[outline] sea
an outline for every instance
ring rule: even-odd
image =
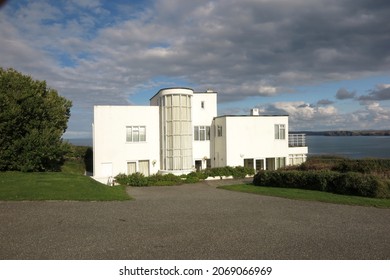
[[[354,159],[367,158],[390,158],[390,136],[318,136],[306,135],[306,142],[308,146],[309,156],[328,155],[335,155]],[[88,138],[83,139],[69,139],[65,140],[72,144],[82,146],[92,146],[92,139]]]
[[[390,158],[390,136],[318,136],[306,135],[306,142],[308,146],[309,156],[324,155],[336,155],[354,159],[369,158]]]

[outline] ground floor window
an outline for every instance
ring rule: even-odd
[[[289,164],[292,165],[299,165],[305,162],[306,160],[306,155],[304,154],[290,154],[289,157]]]
[[[128,162],[127,165],[127,174],[130,175],[137,172],[136,166],[136,162]]]
[[[253,169],[257,172],[258,172],[265,169],[264,166],[264,159],[258,159],[246,158],[248,159],[244,159],[244,166],[245,168],[249,168]]]
[[[127,162],[127,174],[129,175],[133,174],[137,172],[141,173],[146,176],[150,176],[149,160],[138,160],[140,161]]]
[[[280,168],[282,168],[286,166],[286,158],[284,157],[278,157],[276,158],[267,158],[266,161],[266,169],[269,170],[276,170]]]
[[[275,168],[277,169],[282,168],[286,166],[286,158],[282,157],[278,157],[280,158],[275,158],[276,164]]]
[[[149,168],[149,160],[140,160],[139,163],[139,172],[146,176],[149,176],[150,175]]]

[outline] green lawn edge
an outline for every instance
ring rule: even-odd
[[[390,208],[390,199],[371,198],[354,196],[342,195],[325,192],[290,188],[265,187],[261,186],[255,186],[252,184],[236,184],[234,185],[220,186],[217,188],[221,189],[233,191],[249,193],[259,195],[278,197],[297,200],[314,201],[328,203],[349,205],[358,206],[374,207],[381,208]]]
[[[15,172],[0,172],[0,201],[42,201],[49,200],[72,201],[124,201],[133,199],[126,193],[126,187],[122,186],[111,187],[100,183],[87,176],[79,174],[75,174],[59,172],[35,172],[31,173]]]

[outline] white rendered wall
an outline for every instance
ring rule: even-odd
[[[159,108],[155,106],[94,106],[93,144],[94,160],[94,178],[104,182],[109,175],[114,176],[120,173],[127,173],[127,162],[136,162],[138,169],[138,164],[139,160],[148,160],[150,173],[151,174],[157,173],[160,165],[159,160]],[[146,142],[126,142],[126,126],[146,126]]]
[[[219,152],[220,166],[226,165],[231,166],[243,166],[245,158],[255,159],[285,157],[287,165],[289,155],[288,142],[288,116],[239,116],[215,118],[215,124],[223,124],[223,137],[216,137],[215,143],[216,147],[215,152]],[[285,139],[275,139],[275,124],[285,124]]]
[[[223,167],[227,165],[226,157],[227,153],[226,123],[226,117],[221,117],[213,119],[213,122],[211,134],[211,159],[211,163],[212,167]],[[222,126],[222,136],[218,136],[218,126]]]
[[[194,93],[192,101],[192,119],[193,127],[198,126],[210,126],[210,140],[213,136],[213,132],[212,125],[213,118],[217,116],[217,93],[208,91],[204,93]],[[203,141],[195,141],[193,136],[193,160],[202,160],[202,169],[206,169],[206,158],[209,159],[211,158],[210,151],[211,140]]]

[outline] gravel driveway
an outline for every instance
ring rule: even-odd
[[[215,181],[182,186],[130,188],[127,190],[136,200],[121,202],[77,202],[73,201],[15,202],[0,202],[0,259],[390,259],[390,209],[380,209],[374,208],[299,201],[234,192],[218,189],[217,185],[231,183],[231,181]]]

